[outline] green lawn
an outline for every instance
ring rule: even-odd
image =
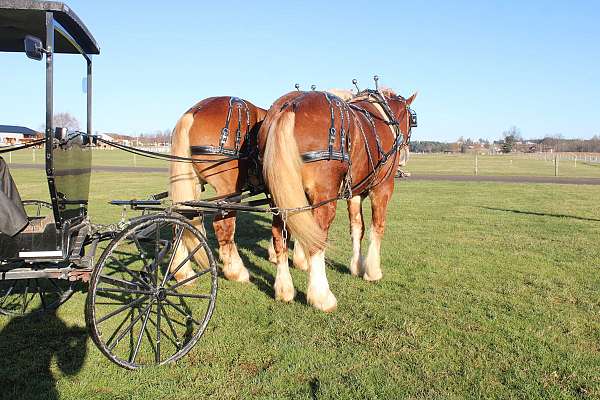
[[[84,294],[78,294],[60,309],[56,317],[3,319],[0,323],[0,384],[3,398],[124,399],[271,398],[315,399],[472,398],[600,398],[600,201],[600,186],[403,181],[399,184],[391,204],[382,254],[384,279],[375,285],[350,276],[346,268],[350,253],[347,214],[342,203],[331,234],[333,249],[329,254],[329,280],[339,304],[337,312],[327,315],[305,305],[306,277],[301,271],[291,271],[299,295],[292,305],[273,301],[273,266],[265,260],[270,221],[263,215],[242,215],[239,229],[240,252],[251,271],[252,283],[243,285],[220,279],[217,308],[202,341],[176,365],[131,372],[116,367],[102,356],[85,334],[83,312]],[[93,174],[91,214],[95,222],[116,222],[121,210],[106,205],[107,199],[141,197],[164,189],[166,179],[163,174]],[[40,171],[12,170],[25,198],[46,192]],[[410,164],[419,164],[415,156]]]
[[[501,176],[554,176],[555,172],[554,161],[551,154],[547,154],[545,161],[542,155],[518,154],[511,154],[507,155],[478,155],[478,175]],[[474,175],[475,156],[471,154],[411,154],[410,162],[405,169],[411,173],[423,175],[427,174],[440,175]],[[151,167],[169,167],[165,161],[137,156],[119,150],[99,149],[93,151],[93,165],[102,166]],[[585,177],[600,178],[600,164],[569,160],[559,160],[559,176],[566,177]],[[17,163],[36,164],[42,165],[44,161],[41,149],[27,149],[3,155],[7,162]]]
[[[549,153],[544,161],[544,155],[514,154],[506,155],[478,155],[478,174],[492,176],[555,176],[554,158]],[[475,156],[471,154],[412,154],[406,170],[414,174],[453,175],[474,175],[475,165]],[[569,160],[558,160],[558,174],[562,177],[585,177],[600,178],[600,164]]]

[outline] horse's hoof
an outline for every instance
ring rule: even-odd
[[[183,271],[181,270],[177,272],[174,276],[174,277],[177,282],[181,282],[185,280],[194,276],[194,271],[190,270],[192,269],[190,267],[189,271]],[[196,281],[196,279],[191,279],[191,280],[183,284],[183,286],[192,286]]]
[[[275,297],[276,300],[288,303],[294,300],[295,294],[295,290],[293,284],[287,283],[282,283],[276,280],[274,285]]]
[[[363,276],[364,272],[364,261],[362,256],[361,256],[357,259],[352,258],[350,262],[350,266],[349,268],[351,275],[359,277]]]
[[[232,281],[245,283],[249,282],[249,273],[248,271],[244,266],[236,271],[224,270],[223,272],[226,279]]]
[[[367,281],[374,282],[381,280],[383,275],[381,271],[382,270],[380,270],[372,272],[366,271],[363,276],[363,279]]]
[[[314,307],[322,311],[327,313],[335,311],[337,308],[337,300],[331,291],[329,290],[324,294],[315,295],[309,290],[307,295],[308,303]]]

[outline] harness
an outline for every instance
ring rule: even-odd
[[[219,142],[219,146],[206,145],[200,146],[191,146],[191,155],[219,155],[226,156],[232,159],[242,159],[249,158],[255,153],[256,147],[250,144],[250,113],[249,108],[244,100],[236,97],[230,97],[227,115],[224,127],[222,128]],[[230,133],[229,127],[232,116],[235,112],[237,115],[237,125],[235,133],[235,140],[233,148],[226,148],[225,145],[229,137]],[[241,150],[242,128],[245,121],[245,132],[244,136],[246,145],[244,151]],[[245,112],[245,118],[242,116]]]
[[[330,127],[328,131],[328,148],[325,150],[319,150],[306,152],[301,155],[303,161],[306,163],[325,160],[335,160],[350,163],[349,149],[351,145],[349,136],[350,122],[350,113],[348,104],[337,96],[325,92],[321,92],[329,104],[330,112]],[[337,136],[337,131],[335,125],[336,107],[339,114],[340,122],[340,145],[338,150],[333,149]]]
[[[348,102],[353,111],[362,113],[370,125],[375,141],[377,147],[378,159],[377,163],[373,162],[373,157],[360,119],[355,116],[355,121],[363,137],[365,144],[365,148],[371,169],[371,172],[364,178],[358,182],[350,185],[350,190],[346,189],[342,198],[347,198],[352,196],[352,192],[365,184],[367,185],[362,191],[369,190],[389,177],[393,169],[391,166],[379,181],[375,181],[378,172],[386,165],[389,158],[394,156],[400,149],[408,145],[410,140],[411,128],[416,126],[416,115],[406,103],[406,99],[400,96],[395,96],[394,99],[404,101],[407,112],[410,115],[409,128],[405,138],[400,129],[400,125],[391,109],[387,100],[383,94],[378,90],[366,89],[358,93],[354,99]],[[373,117],[369,111],[354,103],[365,100],[371,103],[377,104],[383,110],[384,118],[384,123],[390,126],[394,136],[394,142],[390,150],[386,152],[381,145],[381,140],[377,131]],[[351,168],[347,173],[351,174]]]

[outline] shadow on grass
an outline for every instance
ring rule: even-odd
[[[0,376],[2,376],[2,397],[14,399],[59,399],[60,396],[56,388],[56,380],[51,369],[51,362],[55,359],[59,372],[71,376],[77,374],[81,369],[86,358],[88,334],[85,328],[68,326],[56,314],[55,310],[39,315],[28,314],[13,317],[0,333]]]
[[[268,259],[268,251],[259,243],[264,240],[270,240],[271,236],[271,228],[270,230],[271,219],[263,214],[238,212],[236,219],[235,243],[240,251],[239,253],[242,260],[249,271],[251,276],[250,280],[257,288],[268,296],[274,298],[274,275],[270,273],[254,263],[246,254],[245,249],[260,258]],[[215,236],[212,224],[212,218],[207,218],[206,221],[209,246],[214,250],[215,256],[218,256],[218,250],[219,246]],[[219,276],[223,277],[222,271],[220,271]]]
[[[261,242],[271,240],[271,218],[263,214],[238,212],[237,214],[235,240],[241,258],[250,273],[250,282],[266,295],[271,298],[275,297],[274,287],[275,275],[276,272],[275,267],[270,271],[253,262],[247,254],[250,253],[261,259],[268,260],[268,252],[266,248],[261,245]],[[218,243],[215,236],[211,218],[206,218],[209,247],[214,250],[215,256],[217,256],[218,250]],[[349,270],[347,266],[327,257],[326,265],[341,274],[349,274]],[[308,304],[305,293],[297,289],[296,294],[295,301],[304,304]],[[223,277],[221,270],[218,275]],[[294,268],[291,264],[289,268]]]
[[[538,216],[543,216],[559,218],[565,218],[578,220],[589,221],[600,222],[600,219],[590,218],[586,217],[582,217],[564,214],[557,214],[536,212],[530,211],[511,209],[496,208],[492,207],[483,206],[479,208],[481,208],[489,210],[509,212],[517,214],[531,215]]]

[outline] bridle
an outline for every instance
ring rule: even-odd
[[[381,107],[384,113],[387,118],[384,122],[392,127],[395,133],[396,139],[396,149],[399,150],[409,145],[411,136],[412,128],[417,126],[417,115],[415,111],[410,108],[405,98],[399,95],[394,95],[390,96],[390,100],[395,100],[403,103],[409,119],[408,130],[406,136],[403,135],[400,128],[400,124],[392,110],[389,104],[388,99],[379,89],[364,89],[356,94],[354,98],[349,102],[366,101],[377,104]],[[404,137],[401,143],[398,139],[399,137]]]

